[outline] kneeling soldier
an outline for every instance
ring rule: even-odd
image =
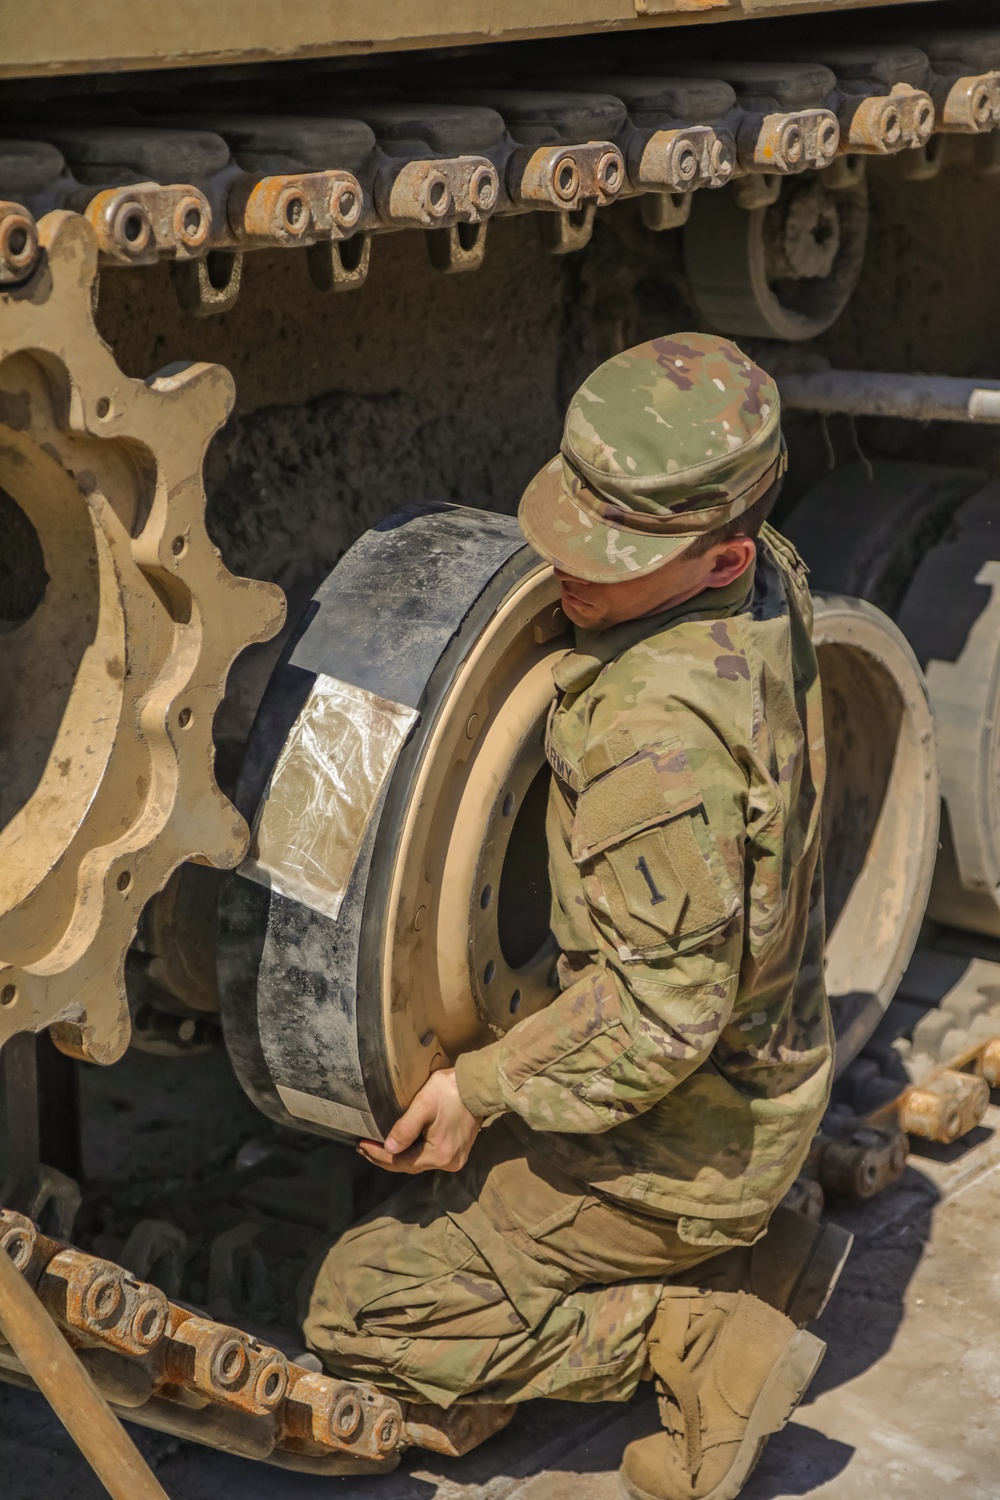
[[[738,1493],[767,1437],[785,1424],[817,1368],[825,1346],[777,1308],[742,1290],[698,1290],[700,1263],[763,1239],[772,1213],[798,1174],[829,1096],[833,1048],[823,977],[824,922],[819,823],[825,766],[822,712],[805,571],[793,548],[766,524],[785,464],[777,391],[771,379],[727,340],[694,333],[656,339],[609,360],[580,388],[569,407],[560,456],[537,476],[522,499],[519,521],[529,542],[555,566],[577,645],[559,664],[546,744],[553,777],[546,825],[562,994],[497,1041],[433,1075],[383,1145],[363,1143],[364,1154],[390,1171],[438,1175],[406,1186],[335,1244],[315,1278],[305,1328],[309,1342],[336,1375],[366,1379],[407,1402],[496,1404],[496,1427],[524,1399],[627,1400],[644,1376],[656,1379],[664,1430],[629,1446],[622,1469],[625,1492],[639,1500],[724,1500]],[[804,1322],[790,1290],[820,1231],[813,1231],[774,1300]]]

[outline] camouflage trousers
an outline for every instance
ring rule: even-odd
[[[717,1251],[681,1239],[676,1220],[647,1216],[602,1199],[525,1148],[502,1121],[485,1130],[462,1172],[413,1178],[328,1250],[312,1282],[303,1329],[308,1343],[336,1376],[368,1380],[388,1395],[447,1406],[459,1400],[514,1402],[539,1397],[581,1401],[629,1400],[648,1361],[645,1336],[668,1276],[685,1272]],[[764,1221],[742,1222],[732,1234],[749,1242],[761,1233]]]

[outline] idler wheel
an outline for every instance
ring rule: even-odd
[[[384,1134],[430,1073],[549,1002],[555,990],[544,823],[548,781],[542,735],[553,692],[551,668],[571,643],[552,571],[525,545],[513,518],[444,506],[395,516],[361,539],[340,562],[311,605],[294,646],[272,681],[254,729],[238,800],[255,822],[250,858],[223,894],[220,975],[226,1040],[245,1088],[266,1112],[287,1123],[350,1135]]]

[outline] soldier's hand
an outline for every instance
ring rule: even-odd
[[[483,1122],[466,1108],[459,1093],[454,1069],[442,1069],[432,1074],[382,1145],[373,1141],[361,1141],[358,1149],[367,1160],[390,1171],[412,1174],[434,1169],[457,1172],[464,1165]]]

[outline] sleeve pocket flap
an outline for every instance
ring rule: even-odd
[[[637,833],[702,805],[703,800],[692,778],[680,742],[674,742],[659,751],[647,751],[604,776],[581,793],[578,801],[572,835],[572,857],[578,864]]]

